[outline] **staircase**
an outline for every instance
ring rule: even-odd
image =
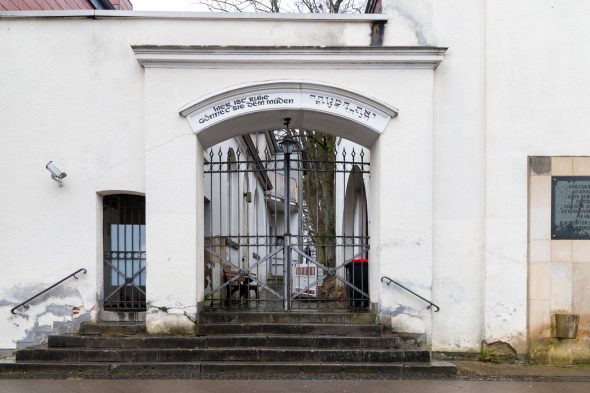
[[[46,345],[21,350],[16,353],[16,362],[0,364],[0,374],[31,375],[43,377],[156,378],[280,378],[397,378],[454,376],[457,368],[449,363],[431,361],[430,352],[413,335],[384,335],[374,313],[331,312],[325,313],[292,312],[207,312],[201,314],[196,337],[178,336],[161,337],[145,335],[145,326],[139,322],[84,323],[78,335],[50,335]]]

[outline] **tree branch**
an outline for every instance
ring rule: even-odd
[[[285,4],[278,0],[196,0],[192,3],[205,5],[211,12],[258,12],[271,13],[288,12],[311,13],[361,13],[367,0],[291,0]]]

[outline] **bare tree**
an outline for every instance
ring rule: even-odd
[[[336,136],[315,130],[293,129],[274,130],[275,137],[279,143],[289,134],[298,142],[297,150],[303,160],[303,166],[299,168],[302,172],[301,184],[302,190],[302,203],[301,216],[303,229],[304,243],[310,241],[313,245],[313,253],[318,261],[324,265],[330,267],[335,267],[335,245],[336,237],[335,219],[336,213],[335,208],[336,196],[335,187],[336,175],[335,171],[336,147]]]
[[[276,13],[281,12],[280,0],[199,0],[194,3],[205,5],[210,11],[217,12],[257,12]]]
[[[322,132],[306,130],[300,132],[300,142],[302,150],[310,164],[316,166],[305,173],[303,177],[303,201],[305,205],[302,211],[311,238],[316,250],[317,261],[329,267],[334,267],[336,263],[335,259],[336,233],[335,218],[336,176],[335,169],[336,137]]]
[[[366,2],[357,0],[334,0],[336,1],[328,0],[295,0],[295,7],[299,12],[320,13],[359,13],[363,12]]]
[[[202,4],[208,7],[209,10],[215,12],[255,12],[278,13],[282,12],[289,13],[360,13],[364,11],[366,0],[198,0],[194,3]]]
[[[301,150],[310,162],[315,162],[323,168],[310,168],[303,177],[303,202],[302,217],[306,227],[304,230],[313,243],[317,260],[325,266],[334,267],[336,263],[335,258],[336,233],[335,222],[335,180],[334,163],[336,151],[336,137],[326,133],[314,130],[277,130],[274,135],[280,141],[288,132],[297,139]],[[197,0],[196,3],[206,5],[210,11],[221,12],[310,13],[363,13],[367,0]],[[335,280],[327,280],[323,285],[335,286]],[[335,292],[332,288],[326,292]]]

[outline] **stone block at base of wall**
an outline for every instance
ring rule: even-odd
[[[517,351],[509,344],[505,342],[499,341],[488,343],[484,340],[482,344],[480,359],[482,362],[503,363],[514,363],[517,359]]]
[[[196,326],[194,321],[190,319],[187,315],[183,313],[169,312],[152,309],[146,315],[146,331],[150,334],[196,335]]]
[[[533,364],[548,364],[563,365],[590,364],[590,338],[586,337],[585,338],[571,339],[545,338],[531,338],[529,341],[529,362]]]

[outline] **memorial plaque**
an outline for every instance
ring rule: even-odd
[[[590,239],[590,176],[557,176],[552,178],[552,239]]]

